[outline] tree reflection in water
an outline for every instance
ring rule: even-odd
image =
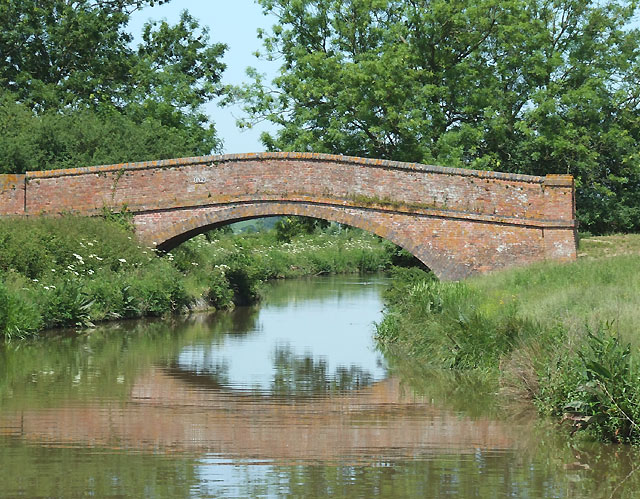
[[[315,359],[309,354],[296,355],[289,346],[280,345],[275,347],[273,356],[275,373],[271,388],[271,392],[276,395],[321,394],[329,392],[356,390],[369,386],[373,383],[373,377],[371,373],[357,365],[345,366],[338,366],[333,375],[329,370],[328,362],[325,358]]]

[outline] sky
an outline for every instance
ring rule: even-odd
[[[143,25],[150,20],[166,20],[171,24],[177,23],[182,10],[188,10],[191,15],[200,21],[200,25],[209,28],[210,42],[220,42],[229,45],[224,60],[227,66],[222,79],[222,84],[239,84],[248,80],[245,73],[247,67],[252,66],[268,76],[269,80],[276,75],[278,63],[256,58],[253,54],[258,50],[262,50],[262,42],[257,37],[257,28],[270,28],[275,22],[274,18],[264,16],[261,7],[252,0],[174,0],[167,4],[143,9],[132,14],[128,29],[139,40]],[[259,139],[261,131],[275,131],[274,125],[265,122],[249,130],[240,130],[236,125],[236,118],[243,116],[240,106],[222,108],[213,102],[206,106],[205,110],[215,124],[219,136],[224,142],[223,153],[234,153],[260,152],[265,150]]]

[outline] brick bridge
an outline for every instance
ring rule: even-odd
[[[92,215],[101,213],[105,207],[120,211],[125,204],[134,215],[133,220],[139,237],[150,245],[167,250],[206,230],[241,220],[274,215],[302,215],[325,219],[361,228],[385,238],[413,253],[441,279],[460,279],[475,273],[547,259],[570,260],[576,257],[576,229],[573,178],[565,175],[532,176],[431,166],[419,164],[322,154],[285,152],[211,156],[72,169],[29,172],[24,175],[0,175],[0,216],[27,216],[69,213]]]

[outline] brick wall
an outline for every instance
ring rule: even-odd
[[[7,215],[21,215],[25,213],[25,175],[0,175],[0,216]]]
[[[442,278],[461,278],[473,273],[548,258],[575,259],[575,219],[573,178],[562,175],[540,177],[448,168],[398,162],[306,153],[262,153],[254,154],[215,156],[51,171],[29,172],[24,176],[0,176],[0,214],[53,215],[66,212],[88,215],[99,213],[105,206],[117,210],[126,204],[133,213],[140,237],[149,242],[168,248],[208,227],[246,218],[274,214],[300,214],[325,218],[364,228],[389,239],[416,254]]]

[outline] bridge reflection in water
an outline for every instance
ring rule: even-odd
[[[410,457],[417,458],[447,449],[460,453],[511,448],[514,444],[509,428],[503,423],[486,419],[473,419],[433,406],[430,402],[405,392],[396,378],[387,379],[357,391],[325,396],[311,396],[294,399],[239,391],[211,389],[183,380],[173,374],[171,369],[153,368],[137,378],[127,401],[81,407],[72,406],[0,414],[0,426],[6,435],[54,446],[78,445],[150,452],[206,452],[234,459],[267,459],[271,462],[353,460],[358,462],[374,460],[383,455],[385,460]]]

